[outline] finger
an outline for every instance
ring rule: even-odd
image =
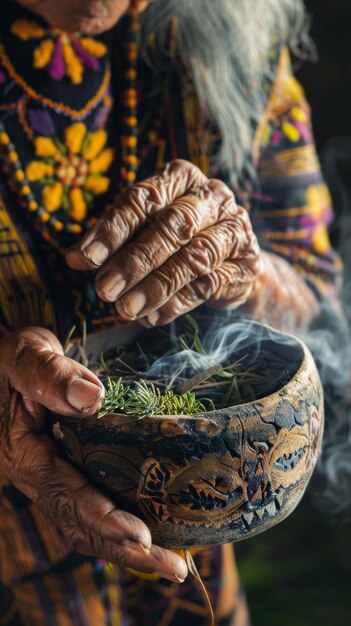
[[[149,573],[157,573],[170,581],[180,583],[184,581],[188,573],[187,567],[185,561],[178,555],[162,548],[156,546],[152,546],[150,553],[146,554],[140,551],[134,549],[130,546],[117,544],[104,539],[85,530],[77,527],[65,526],[64,531],[65,537],[71,547],[77,552],[91,556],[96,556],[124,568],[129,568],[140,572]]]
[[[158,213],[150,226],[135,240],[125,246],[106,263],[98,273],[96,281],[96,289],[99,296],[104,300],[114,303],[121,294],[135,286],[144,278],[191,241],[195,235],[207,225],[208,221],[206,214],[199,206],[199,199],[194,195],[184,197],[174,202],[171,207],[164,209]]]
[[[66,259],[69,266],[77,270],[95,269],[101,266],[110,256],[116,252],[140,230],[146,225],[147,221],[154,217],[158,212],[189,192],[198,192],[208,181],[200,169],[187,161],[175,160],[168,164],[162,172],[130,188],[120,195],[115,205],[109,209],[84,237],[81,242],[69,249],[66,255]]]
[[[206,276],[200,278],[194,281],[182,289],[172,297],[159,309],[149,314],[145,319],[147,326],[162,326],[170,323],[180,316],[190,312],[201,305],[212,301],[227,300],[229,308],[235,309],[245,303],[251,292],[256,271],[250,268],[244,269],[242,260],[239,261],[227,261],[217,270]]]
[[[226,221],[233,220],[232,231],[235,226],[235,218],[240,210],[236,205],[233,194],[228,187],[219,181],[206,181],[206,185],[198,192],[184,196],[173,202],[171,206],[157,213],[151,225],[133,242],[125,246],[106,263],[97,275],[96,288],[98,294],[103,300],[114,302],[124,293],[136,285],[152,272],[161,266],[178,251],[186,247],[200,231],[202,232],[218,223],[222,224]],[[133,311],[130,316],[134,318],[143,306],[143,294],[137,293],[134,298]]]
[[[161,308],[178,292],[183,292],[171,304],[179,303],[184,300],[181,311],[190,310],[202,303],[202,297],[208,299],[214,296],[218,299],[237,298],[237,288],[240,281],[245,274],[248,281],[253,280],[258,269],[259,249],[256,238],[252,230],[247,211],[233,203],[235,214],[203,231],[158,269],[141,282],[136,288],[120,298],[116,303],[117,311],[127,319],[144,318]],[[207,280],[196,283],[196,279],[214,274]],[[218,278],[219,285],[216,286],[217,275],[213,272],[221,268]],[[193,283],[192,289],[182,291],[189,283]],[[201,290],[201,297],[197,297],[193,290]],[[222,268],[224,260],[229,263]],[[135,309],[136,302],[139,307]]]
[[[11,387],[20,393],[27,399],[40,404],[55,412],[66,415],[89,414],[94,414],[100,407],[104,397],[104,387],[97,377],[82,365],[64,356],[61,345],[52,333],[39,329],[28,329],[23,331],[9,335],[3,340],[1,348],[0,369]]]
[[[136,288],[129,291],[116,301],[116,309],[123,317],[131,319],[141,318],[160,308],[176,293],[184,287],[198,278],[206,275],[219,268],[228,257],[236,251],[241,239],[237,237],[238,225],[236,219],[221,222],[203,231],[192,239],[188,245],[183,247],[160,267],[154,271],[138,284]]]
[[[94,554],[113,560],[117,558],[123,560],[123,553],[128,554],[128,566],[162,572],[167,575],[173,575],[178,572],[178,576],[183,579],[186,575],[186,568],[182,559],[160,548],[153,547],[150,532],[146,525],[135,516],[119,509],[113,501],[95,489],[79,471],[60,457],[54,444],[46,435],[39,435],[29,430],[31,419],[17,395],[12,401],[12,413],[16,418],[1,440],[1,466],[6,476],[26,495],[31,499],[42,512],[64,531],[73,548],[83,553]],[[117,552],[118,545],[125,551]],[[113,550],[106,547],[114,546]]]
[[[56,447],[48,436],[30,431],[31,419],[19,399],[16,399],[14,418],[1,440],[1,461],[2,469],[7,477],[18,485],[21,491],[31,498],[41,511],[58,525],[69,524],[82,527],[107,540],[118,543],[127,539],[138,547],[141,543],[146,550],[150,550],[152,542],[150,532],[145,524],[135,516],[119,509],[112,500],[100,493],[77,469],[60,457]]]

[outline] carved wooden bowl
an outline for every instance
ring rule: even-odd
[[[71,461],[122,507],[143,519],[149,527],[155,543],[168,548],[205,546],[242,540],[267,529],[286,518],[298,504],[308,484],[320,450],[324,415],[322,387],[313,357],[301,341],[291,335],[284,346],[275,342],[283,336],[277,331],[264,326],[261,347],[284,350],[284,357],[294,373],[287,384],[258,400],[193,416],[154,417],[137,420],[130,416],[110,414],[99,420],[95,417],[76,419],[52,415],[52,429],[58,444]]]

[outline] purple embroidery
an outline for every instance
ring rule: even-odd
[[[94,118],[91,125],[91,129],[94,131],[104,127],[106,124],[107,119],[110,112],[111,107],[106,105],[101,105],[98,109]]]
[[[2,84],[6,82],[6,77],[4,73],[0,70],[0,84]]]
[[[71,43],[77,56],[85,67],[93,71],[98,71],[100,68],[100,64],[98,60],[85,49],[83,47],[77,39],[72,39]]]
[[[294,120],[294,124],[300,133],[301,137],[304,141],[309,142],[312,140],[312,134],[310,129],[309,126],[297,120]]]
[[[283,138],[283,136],[281,132],[279,131],[274,131],[271,136],[271,145],[274,146],[278,146],[281,142]]]
[[[64,77],[65,73],[65,66],[63,58],[62,43],[59,37],[56,40],[55,47],[51,57],[48,69],[50,77],[55,80],[60,80]]]
[[[55,136],[55,127],[52,119],[50,115],[47,111],[43,110],[28,110],[28,116],[31,126],[35,132],[47,137],[51,137]]]

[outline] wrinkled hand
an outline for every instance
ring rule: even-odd
[[[170,163],[162,172],[126,190],[81,241],[67,252],[67,263],[75,270],[99,269],[96,278],[96,292],[105,301],[115,303],[119,314],[126,319],[139,319],[153,325],[162,325],[206,302],[219,303],[225,307],[235,308],[246,302],[252,290],[259,271],[259,248],[247,212],[236,204],[233,193],[222,181],[209,179],[194,165],[185,161],[177,160]]]
[[[83,366],[65,357],[60,343],[51,332],[39,328],[32,328],[9,334],[0,341],[0,471],[44,513],[62,531],[66,541],[75,550],[86,555],[94,555],[120,565],[147,572],[157,572],[173,581],[179,582],[187,576],[186,562],[177,555],[152,545],[150,533],[145,524],[136,517],[117,508],[113,502],[93,487],[78,470],[61,458],[54,444],[46,434],[45,417],[45,407],[62,415],[83,417],[94,413],[100,406],[103,396],[103,388],[99,380]]]

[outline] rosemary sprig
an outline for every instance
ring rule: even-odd
[[[104,403],[97,417],[101,418],[110,413],[121,413],[127,415],[132,415],[137,419],[142,419],[146,417],[166,415],[191,415],[198,414],[206,410],[204,405],[198,400],[194,394],[190,392],[180,395],[175,394],[171,389],[163,393],[152,383],[149,383],[144,380],[136,381],[133,386],[125,385],[121,377],[116,380],[108,378],[105,398]]]
[[[258,399],[285,384],[291,379],[293,368],[288,365],[283,352],[264,342],[258,347],[254,344],[237,353],[229,351],[221,366],[216,364],[222,358],[220,354],[207,352],[200,338],[200,332],[197,322],[190,316],[186,316],[186,324],[181,334],[172,334],[160,328],[149,334],[145,334],[140,341],[129,347],[119,346],[100,358],[97,363],[89,363],[90,369],[104,381],[107,388],[105,404],[99,413],[100,418],[110,412],[116,412],[132,416],[137,419],[155,415],[189,415],[243,403]],[[86,332],[83,327],[83,341],[73,338],[75,327],[67,337],[65,349],[75,347],[82,363],[87,364],[85,341]],[[169,357],[176,356],[181,351],[185,351],[173,362]],[[233,363],[229,359],[236,355],[236,359]]]

